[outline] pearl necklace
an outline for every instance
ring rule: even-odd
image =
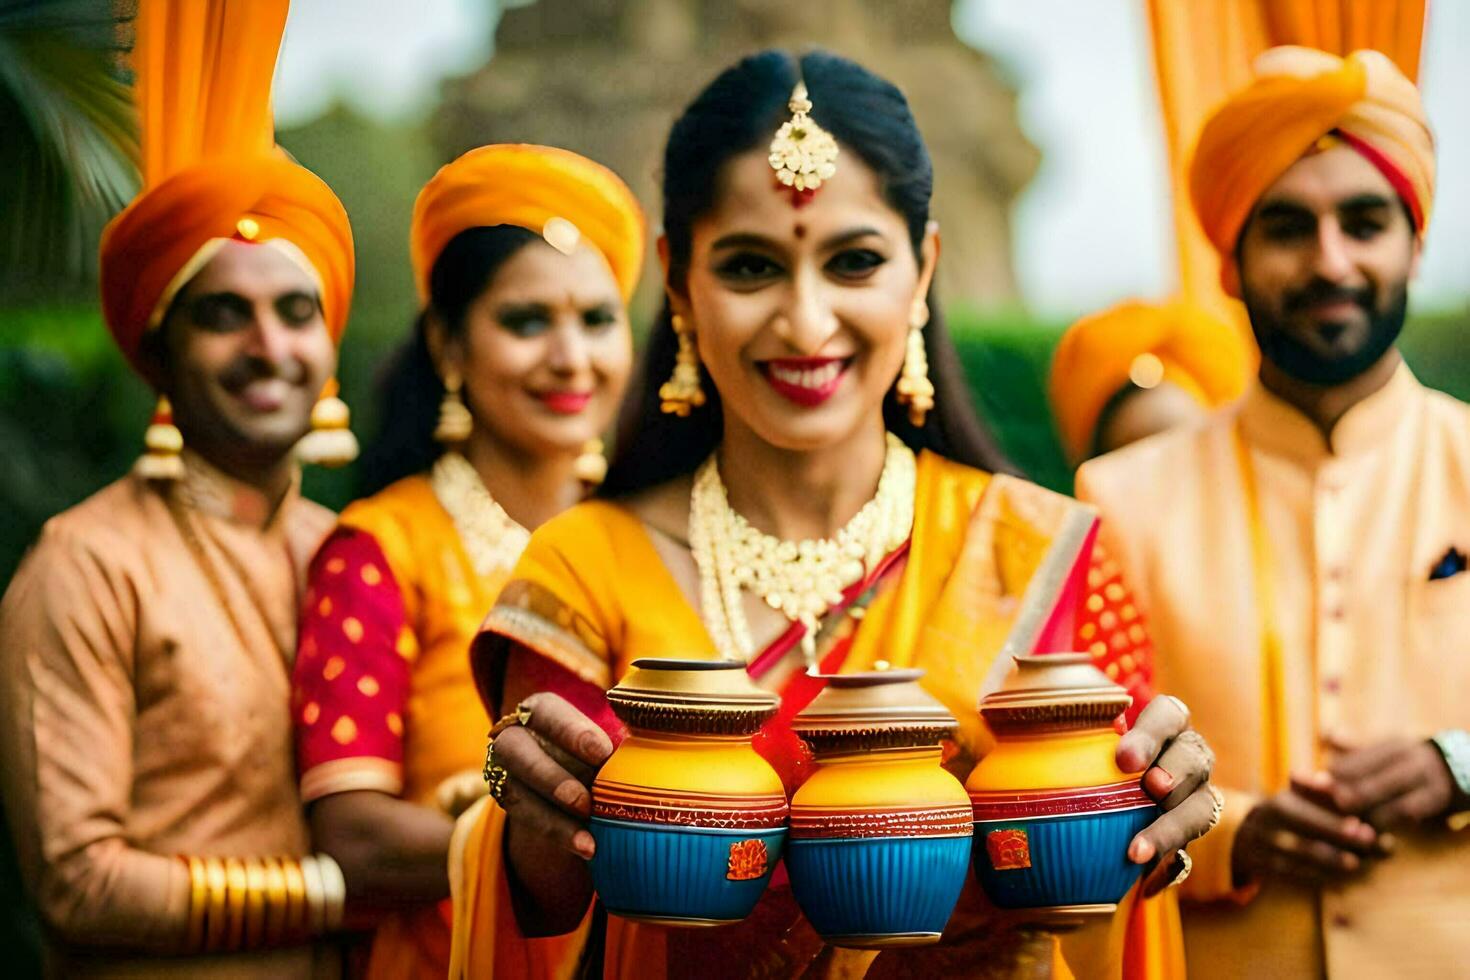
[[[817,635],[822,615],[842,601],[844,590],[858,582],[910,536],[913,524],[916,471],[915,454],[890,432],[876,495],[832,538],[785,541],[755,529],[731,506],[713,454],[696,473],[691,494],[690,527],[691,551],[700,575],[703,619],[721,657],[749,661],[754,649],[742,603],[742,589],[751,591],[792,622],[806,627],[800,643],[809,666],[815,664]]]
[[[471,463],[458,452],[449,451],[442,454],[434,464],[430,476],[430,483],[436,497],[449,515],[470,558],[475,572],[483,578],[498,570],[512,568],[529,541],[530,533],[511,518],[491,496]]]

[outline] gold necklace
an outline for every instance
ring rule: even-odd
[[[833,538],[786,541],[757,530],[729,505],[727,492],[713,455],[697,470],[691,494],[690,548],[700,576],[702,616],[721,657],[748,661],[754,652],[741,592],[749,590],[789,620],[806,627],[800,643],[809,666],[815,663],[819,621],[828,609],[842,601],[844,590],[862,579],[910,536],[913,527],[916,468],[914,452],[889,432],[884,464],[876,493]]]
[[[451,518],[476,573],[483,578],[499,570],[507,570],[513,567],[529,541],[530,533],[510,517],[491,496],[471,463],[459,453],[448,450],[437,459],[430,474],[430,483],[435,495]]]

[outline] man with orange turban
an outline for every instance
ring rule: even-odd
[[[1054,354],[1049,379],[1049,396],[1062,441],[1072,460],[1078,463],[1182,423],[1202,420],[1209,411],[1239,397],[1249,377],[1249,350],[1237,330],[1201,309],[1181,301],[1158,305],[1131,300],[1079,320],[1065,332]]]
[[[268,90],[286,15],[286,0],[141,0],[133,55],[144,150],[144,191],[103,233],[100,268],[103,317],[125,357],[162,397],[136,471],[49,522],[0,603],[0,780],[24,875],[47,928],[49,973],[66,976],[313,977],[340,971],[335,950],[313,942],[340,923],[345,884],[335,861],[310,854],[293,765],[288,688],[304,565],[333,521],[329,512],[301,498],[294,451],[316,418],[315,440],[331,454],[349,447],[343,407],[329,392],[353,281],[353,248],[346,213],[325,183],[287,158],[273,143]]]
[[[1156,641],[1159,683],[1187,699],[1219,755],[1215,776],[1225,790],[1221,825],[1191,848],[1195,872],[1183,889],[1190,976],[1440,977],[1461,974],[1470,956],[1470,840],[1462,814],[1470,808],[1470,656],[1465,655],[1470,629],[1470,407],[1419,385],[1395,349],[1434,197],[1434,147],[1415,88],[1386,57],[1367,50],[1342,58],[1303,48],[1277,48],[1257,59],[1254,81],[1219,108],[1200,134],[1190,177],[1195,210],[1221,257],[1223,285],[1245,303],[1262,356],[1258,378],[1238,404],[1218,411],[1200,427],[1173,431],[1082,466],[1077,493],[1099,505],[1108,542],[1137,589]]]

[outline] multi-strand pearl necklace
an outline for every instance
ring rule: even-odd
[[[704,621],[722,657],[748,661],[754,652],[741,592],[748,589],[790,620],[806,627],[800,643],[808,664],[815,664],[817,631],[825,611],[842,602],[844,590],[860,581],[909,537],[913,526],[916,467],[914,453],[890,432],[876,495],[832,538],[786,541],[758,531],[731,507],[714,455],[697,470],[691,495],[690,546],[701,580],[701,601]]]
[[[442,454],[434,464],[430,476],[430,483],[435,495],[450,517],[478,575],[485,577],[498,570],[513,567],[529,541],[530,533],[508,515],[492,497],[471,463],[458,452],[449,451]]]

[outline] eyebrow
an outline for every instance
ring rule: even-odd
[[[182,296],[181,301],[192,304],[206,301],[219,302],[236,302],[253,306],[254,300],[244,294],[231,290],[218,290],[191,296]],[[285,299],[302,296],[312,299],[320,303],[320,294],[315,291],[304,288],[289,288],[268,298],[268,302],[275,303]]]
[[[777,247],[777,242],[767,237],[753,232],[735,232],[717,239],[711,246],[711,251],[742,247],[767,248]],[[870,236],[882,237],[882,232],[872,226],[863,226],[837,233],[825,240],[820,247],[825,250],[834,249],[853,241]]]
[[[1371,192],[1356,195],[1338,203],[1336,208],[1340,211],[1362,211],[1378,209],[1387,209],[1393,206],[1394,202],[1383,195]]]
[[[1298,218],[1303,216],[1314,217],[1314,212],[1302,205],[1287,201],[1273,201],[1265,204],[1257,212],[1256,217],[1269,220],[1271,219]]]
[[[1348,211],[1358,212],[1392,208],[1394,201],[1384,195],[1372,192],[1366,192],[1349,197],[1334,204],[1334,210],[1341,212]],[[1314,212],[1309,208],[1294,201],[1278,200],[1264,204],[1257,213],[1258,217],[1267,219],[1278,218],[1294,218],[1304,216],[1314,216]]]
[[[551,308],[550,304],[538,301],[515,302],[511,301],[498,306],[495,312],[496,317],[500,319],[519,317],[531,315],[547,315]]]

